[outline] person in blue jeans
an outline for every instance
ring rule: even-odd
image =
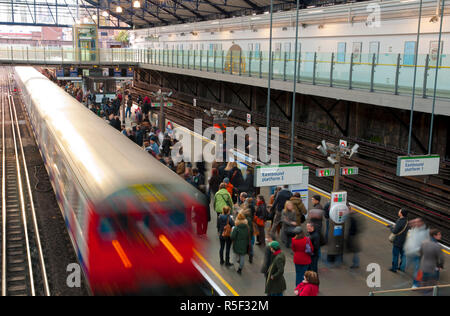
[[[133,103],[132,101],[132,97],[130,96],[129,95],[127,102],[126,110],[125,115],[125,117],[128,117],[128,113],[130,118],[131,116],[131,111]]]
[[[413,288],[416,288],[420,286],[420,282],[418,279],[418,271],[419,273],[421,259],[420,252],[421,247],[424,242],[430,239],[429,230],[424,222],[421,218],[418,218],[410,221],[410,229],[408,233],[404,247],[404,249],[407,261],[406,268],[413,266]]]
[[[391,233],[395,235],[393,242],[393,248],[392,253],[393,257],[392,264],[390,271],[396,273],[399,269],[404,272],[406,267],[406,259],[405,254],[403,249],[406,239],[408,232],[409,224],[407,219],[408,211],[405,209],[400,209],[398,214],[399,218],[394,226],[390,225],[388,227],[391,231]],[[400,266],[399,263],[399,258],[400,260]]]

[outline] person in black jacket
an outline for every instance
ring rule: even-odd
[[[169,157],[171,149],[172,143],[170,136],[166,134],[164,137],[162,144],[162,153],[164,157]]]
[[[313,246],[313,253],[311,256],[311,263],[307,269],[315,272],[318,273],[318,265],[320,250],[320,235],[318,231],[316,229],[314,224],[308,221],[307,225],[307,229],[309,237]]]
[[[327,202],[324,206],[323,208],[324,212],[324,216],[326,224],[325,238],[325,242],[328,243],[328,237],[329,231],[328,233],[329,228],[329,224],[330,218],[329,214],[330,212],[330,207],[331,203],[329,202]]]
[[[255,193],[254,182],[253,170],[251,169],[247,169],[246,172],[246,177],[242,184],[240,188],[238,188],[240,192],[245,192],[247,193],[249,197],[253,197],[254,193]]]
[[[144,134],[142,130],[140,125],[137,125],[136,128],[135,134],[135,138],[136,144],[140,146],[141,147],[143,146],[143,142]]]
[[[269,235],[267,238],[267,245],[264,252],[264,260],[261,269],[261,274],[262,272],[265,276],[267,282],[268,272],[273,260],[273,254],[269,245],[273,241],[272,236]]]
[[[225,264],[228,267],[234,265],[230,263],[230,251],[232,242],[230,237],[223,237],[224,228],[228,223],[232,228],[235,225],[232,217],[230,214],[231,208],[226,205],[223,209],[223,213],[219,216],[217,222],[217,226],[220,242],[220,248],[219,252],[220,260],[220,264],[223,265]],[[225,259],[224,261],[223,253],[226,248]]]
[[[400,209],[398,214],[399,218],[394,226],[390,225],[388,227],[395,236],[393,243],[393,254],[392,267],[389,271],[396,273],[398,269],[404,272],[406,264],[406,260],[403,248],[405,243],[408,231],[408,221],[407,219],[408,211],[404,209]],[[400,266],[398,263],[400,256]]]
[[[286,203],[292,196],[292,192],[289,190],[287,185],[286,184],[283,188],[277,195],[271,209],[271,213],[274,214],[274,219],[273,217],[271,232],[272,236],[275,236],[277,229],[281,222],[281,215]]]

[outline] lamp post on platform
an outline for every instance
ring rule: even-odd
[[[162,92],[160,88],[156,93],[152,92],[152,94],[155,98],[160,107],[159,122],[159,128],[162,133],[166,132],[165,131],[165,125],[164,108],[165,104],[170,96],[172,95],[172,91],[168,92]]]
[[[333,256],[342,257],[344,246],[344,232],[345,222],[349,212],[347,201],[347,191],[340,191],[340,176],[358,175],[358,167],[345,167],[341,168],[341,158],[351,159],[354,154],[358,152],[359,145],[355,144],[351,149],[345,140],[340,140],[339,145],[337,146],[322,140],[321,144],[317,148],[335,168],[316,169],[316,176],[321,177],[334,176],[333,191],[332,189],[330,200],[329,216],[330,220],[327,224],[328,238],[328,256]]]

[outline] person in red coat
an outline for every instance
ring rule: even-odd
[[[317,296],[317,295],[319,291],[319,284],[320,284],[319,280],[318,275],[316,272],[312,271],[305,272],[305,273],[303,282],[298,285],[293,293],[297,296]]]
[[[305,236],[304,232],[300,226],[299,226],[294,229],[295,236],[292,240],[291,246],[294,253],[294,261],[296,272],[296,285],[298,285],[303,281],[304,275],[308,267],[311,263],[311,256],[314,250],[311,242],[309,238]]]

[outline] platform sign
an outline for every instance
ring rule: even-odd
[[[308,194],[309,190],[309,167],[304,166],[303,169],[302,179],[302,183],[290,185],[289,188],[291,190],[292,194],[299,193],[300,193],[304,205],[308,210],[309,196]]]
[[[358,175],[359,171],[359,168],[357,167],[341,167],[340,171],[341,175],[345,176],[354,175]]]
[[[323,168],[321,169],[316,169],[316,176],[319,177],[323,177],[334,176],[335,174],[335,169],[333,168]]]
[[[431,155],[429,156],[399,156],[397,162],[397,176],[415,176],[439,174],[440,155]]]
[[[57,79],[59,77],[64,77],[64,69],[57,69],[56,71],[56,75]]]
[[[129,77],[134,77],[134,73],[133,68],[129,67],[128,69],[127,67],[127,71],[126,76]]]
[[[340,140],[339,142],[339,146],[342,147],[347,147],[348,144],[346,140]]]
[[[255,183],[255,187],[263,187],[276,186],[298,184],[302,183],[303,169],[303,164],[283,164],[281,165],[257,166],[255,170],[255,175],[254,179]]]
[[[78,68],[74,67],[71,67],[70,70],[70,77],[78,77]]]
[[[117,67],[115,68],[114,69],[114,77],[121,77],[122,73],[121,75],[121,69]]]

